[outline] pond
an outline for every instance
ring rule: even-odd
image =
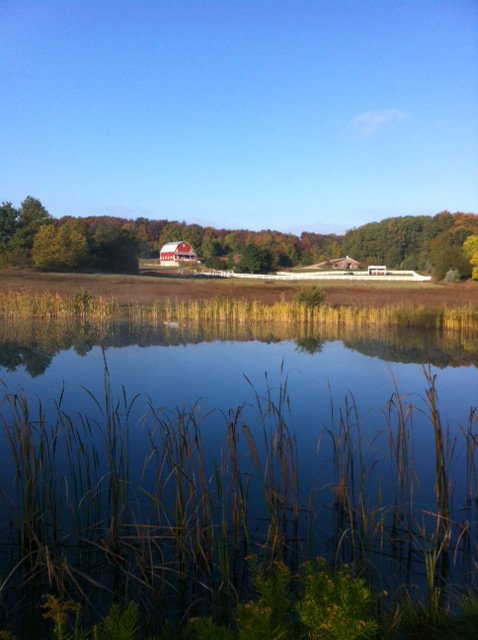
[[[137,590],[175,583],[193,567],[198,583],[228,580],[236,588],[246,580],[238,559],[252,553],[297,563],[321,553],[331,559],[360,563],[376,582],[390,589],[407,580],[424,589],[427,552],[439,549],[435,569],[436,584],[474,585],[476,502],[475,450],[477,445],[478,355],[476,337],[413,331],[306,334],[294,335],[291,330],[271,327],[231,329],[119,322],[31,323],[0,324],[0,379],[4,386],[1,461],[3,576],[15,567],[11,583],[17,585],[35,570],[21,558],[35,555],[36,568],[43,565],[61,582],[97,581],[112,588],[135,575]],[[113,575],[105,576],[112,551],[122,558]],[[174,572],[174,579],[165,580],[158,558]],[[95,561],[77,550],[88,541]],[[48,562],[40,555],[48,549]],[[229,555],[225,569],[224,548]]]

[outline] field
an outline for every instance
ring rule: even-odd
[[[306,285],[305,281],[294,283],[279,283],[272,281],[241,281],[179,276],[170,273],[154,275],[118,275],[96,274],[40,273],[24,270],[0,270],[0,292],[24,290],[35,292],[49,291],[67,295],[86,290],[96,296],[113,297],[121,304],[131,303],[150,304],[177,299],[190,302],[209,300],[218,296],[249,301],[257,301],[269,305],[281,301],[293,301],[298,289]],[[405,304],[412,306],[424,305],[429,308],[443,307],[457,307],[478,303],[478,284],[473,282],[456,284],[422,283],[379,283],[361,284],[350,282],[322,282],[318,285],[326,292],[327,301],[331,306],[346,305],[365,307]]]

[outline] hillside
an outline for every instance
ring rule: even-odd
[[[343,235],[314,233],[305,231],[298,235],[269,230],[220,229],[164,219],[154,220],[146,218],[128,219],[112,216],[71,217],[52,218],[39,200],[28,196],[17,209],[5,201],[0,207],[0,266],[34,267],[49,270],[94,270],[118,272],[137,271],[139,258],[156,258],[163,243],[183,239],[191,243],[207,266],[249,270],[256,268],[267,270],[312,264],[347,254],[365,264],[384,264],[391,268],[416,269],[442,279],[449,270],[455,270],[460,278],[471,276],[471,265],[463,250],[463,243],[469,235],[478,235],[478,218],[477,214],[445,211],[432,216],[402,216],[369,223],[348,231]]]

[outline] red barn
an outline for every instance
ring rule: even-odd
[[[164,245],[160,251],[160,262],[161,266],[178,266],[181,261],[197,261],[197,255],[192,247],[189,243],[182,241],[171,242]]]

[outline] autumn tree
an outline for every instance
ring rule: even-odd
[[[48,269],[75,269],[86,265],[88,260],[88,244],[86,236],[80,229],[66,225],[57,226],[51,225],[42,225],[34,237],[32,255],[33,263],[36,267]]]
[[[467,237],[463,244],[463,248],[465,255],[469,261],[472,267],[472,277],[474,280],[478,280],[478,234],[474,234]]]

